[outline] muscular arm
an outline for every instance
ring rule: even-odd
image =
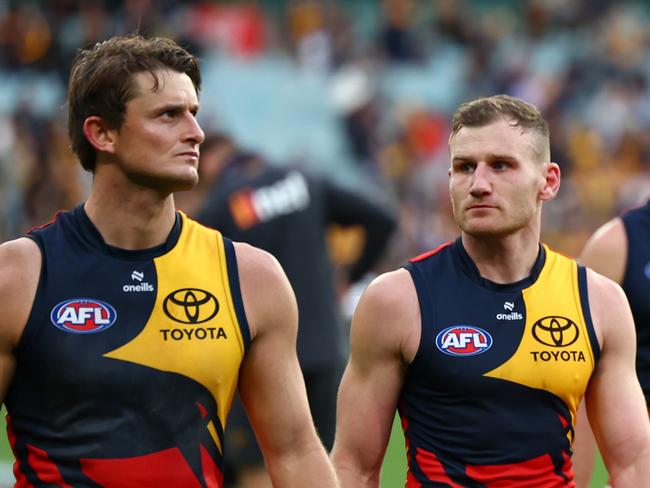
[[[351,347],[350,358],[339,389],[336,437],[332,457],[342,488],[378,487],[381,467],[408,362],[412,360],[419,342],[419,329],[420,317],[415,288],[408,272],[402,269],[381,276],[371,283],[360,300],[352,320],[350,343]]]
[[[245,244],[237,243],[236,250],[243,300],[248,321],[251,328],[252,342],[240,370],[239,391],[264,455],[269,474],[275,486],[301,488],[307,486],[336,487],[335,475],[324,448],[317,435],[310,413],[304,383],[296,355],[297,307],[290,285],[277,261],[270,254]]]
[[[40,273],[41,255],[37,245],[29,239],[24,238],[8,242],[0,246],[0,399],[4,400],[8,388],[12,380],[16,365],[15,351],[27,321],[38,283]]]
[[[597,230],[586,244],[579,259],[582,264],[615,281],[620,284],[623,279],[627,257],[627,239],[623,222],[619,217],[610,221]],[[574,452],[573,457],[575,480],[577,488],[588,488],[592,476],[596,446],[595,440],[587,419],[585,405],[581,402],[576,429],[576,435],[573,447]]]
[[[635,372],[635,358],[636,348],[634,324],[628,303],[620,286],[599,274],[589,270],[588,278],[589,300],[595,327],[600,331],[602,344],[601,355],[586,392],[586,407],[591,426],[614,486],[644,486],[650,478],[650,424],[643,394]]]

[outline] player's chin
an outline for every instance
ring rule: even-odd
[[[198,182],[198,172],[184,171],[172,174],[160,175],[147,180],[147,184],[165,193],[170,193],[191,190]]]
[[[185,177],[179,178],[174,180],[175,191],[185,191],[190,190],[196,186],[199,180],[198,173],[191,175],[186,175]]]
[[[183,190],[191,189],[197,184],[199,180],[199,176],[198,169],[195,165],[188,165],[177,169],[169,178],[176,180],[178,184],[184,186]]]
[[[495,237],[507,234],[508,232],[504,226],[492,221],[488,219],[470,219],[460,223],[461,229],[464,233],[474,237]]]

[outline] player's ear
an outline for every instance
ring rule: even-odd
[[[115,141],[116,131],[108,127],[106,123],[100,116],[93,115],[86,118],[83,125],[83,131],[85,136],[88,141],[96,150],[112,154],[116,151],[114,147]]]
[[[544,163],[544,183],[540,190],[540,199],[544,201],[553,199],[557,194],[559,190],[561,179],[561,173],[559,165],[553,162]]]

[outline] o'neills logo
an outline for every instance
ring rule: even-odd
[[[193,326],[191,327],[178,327],[160,330],[164,341],[199,340],[227,339],[225,328],[214,326],[197,327],[194,325],[206,323],[216,316],[220,308],[216,297],[207,291],[196,288],[183,288],[169,293],[163,302],[163,311],[169,318],[178,323]]]
[[[154,292],[154,286],[147,282],[143,282],[145,283],[140,283],[136,285],[130,284],[126,284],[122,286],[123,291],[128,293],[139,292]]]
[[[518,312],[512,312],[510,313],[498,313],[495,317],[499,320],[522,320],[524,315]]]
[[[500,313],[496,314],[496,320],[505,320],[507,321],[522,320],[524,315],[515,310],[515,301],[505,301],[503,305],[504,310],[506,310],[506,313]]]
[[[143,281],[145,277],[144,272],[136,270],[132,270],[131,275],[131,280],[137,283],[135,284],[127,284],[123,285],[122,290],[126,293],[130,293],[153,292],[155,287],[150,283]]]

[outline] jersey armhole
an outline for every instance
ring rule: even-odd
[[[420,310],[420,339],[416,353],[412,361],[409,366],[409,369],[418,369],[418,365],[424,360],[425,348],[425,335],[424,324],[433,321],[434,315],[430,301],[426,295],[427,285],[421,270],[417,267],[415,262],[409,262],[402,267],[409,272],[414,284]]]
[[[37,334],[36,326],[31,323],[35,314],[35,310],[43,306],[40,302],[43,292],[45,285],[46,273],[46,255],[43,242],[38,236],[31,234],[24,236],[32,241],[38,246],[41,257],[41,262],[37,287],[34,295],[26,322],[16,348],[16,356],[20,355],[25,349],[35,338]]]
[[[625,291],[629,288],[630,272],[630,266],[634,259],[631,255],[632,250],[636,248],[631,242],[636,238],[635,233],[631,231],[630,217],[626,214],[621,217],[621,221],[624,229],[626,252],[626,257],[620,284]]]
[[[230,290],[241,333],[243,338],[245,351],[247,351],[250,345],[251,339],[250,331],[245,312],[241,291],[238,272],[236,254],[232,240],[223,236],[223,241],[226,259]]]
[[[591,316],[588,295],[587,271],[585,267],[578,265],[577,269],[578,279],[578,285],[580,296],[581,307],[587,330],[591,347],[595,362],[599,361],[600,353],[600,347]]]

